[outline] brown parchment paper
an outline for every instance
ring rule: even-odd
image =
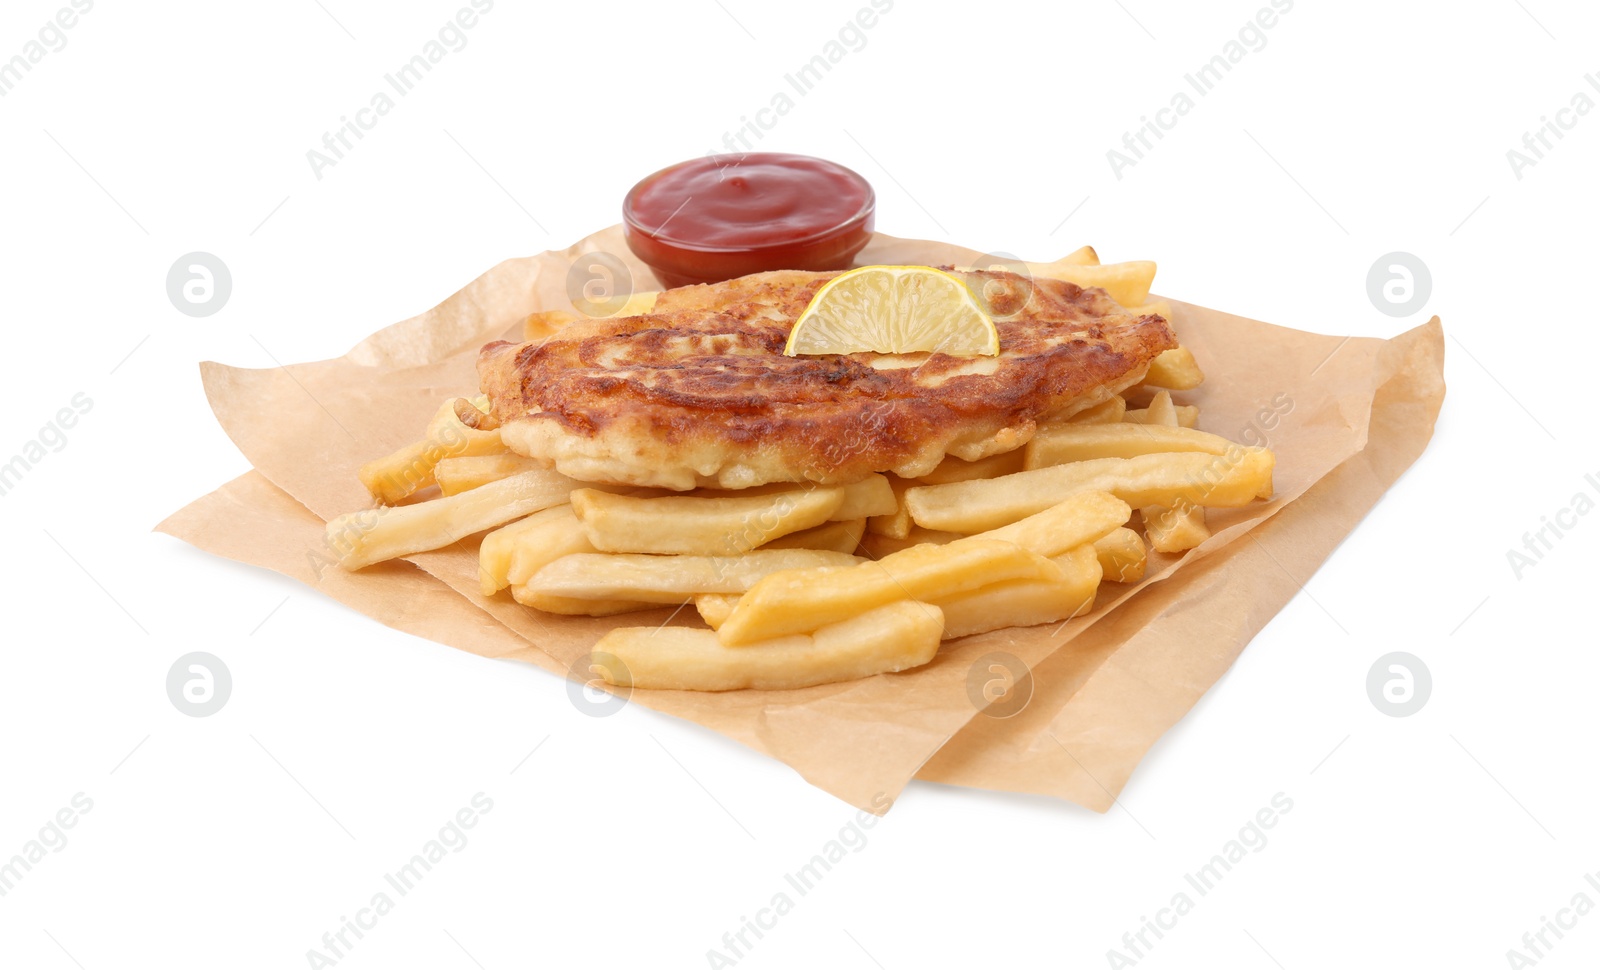
[[[917,777],[951,784],[1054,795],[1105,812],[1146,752],[1215,683],[1252,638],[1295,594],[1427,445],[1442,401],[1442,331],[1436,319],[1381,346],[1366,448],[1329,473],[1283,511],[1215,555],[1182,570],[1157,588],[1128,602],[1032,670],[1034,694],[1027,708],[1007,719],[976,717],[925,765]]]
[[[703,724],[791,765],[808,780],[854,804],[871,808],[875,793],[895,794],[920,770],[939,781],[1057,794],[1103,812],[1149,746],[1188,709],[1289,596],[1270,584],[1242,611],[1225,574],[1260,563],[1242,551],[1271,548],[1255,532],[1282,538],[1306,576],[1426,444],[1443,394],[1438,321],[1391,341],[1312,335],[1175,303],[1173,324],[1209,374],[1206,385],[1186,398],[1202,406],[1202,428],[1272,446],[1278,455],[1276,498],[1259,506],[1212,516],[1214,537],[1182,557],[1160,557],[1139,587],[1104,586],[1096,612],[1064,626],[999,631],[946,644],[936,661],[915,671],[799,691],[707,694],[635,691],[634,701]],[[474,390],[476,349],[485,341],[518,333],[523,316],[534,310],[567,307],[567,272],[581,252],[607,251],[630,268],[636,290],[656,286],[612,227],[564,251],[504,262],[428,313],[380,331],[339,359],[261,371],[202,364],[206,393],[220,423],[257,469],[169,518],[159,528],[205,549],[292,575],[390,625],[489,657],[523,660],[563,672],[613,625],[664,622],[671,610],[603,619],[550,616],[477,591],[476,549],[469,544],[349,575],[334,566],[321,538],[321,520],[370,503],[354,472],[361,463],[413,440],[442,397]],[[997,650],[1009,653],[1036,669],[1036,697],[1024,714],[1004,721],[978,716],[966,690],[967,673],[977,659]],[[879,235],[859,262],[965,263],[977,255],[969,249]],[[1323,479],[1346,467],[1383,469],[1361,477],[1361,500],[1303,502]],[[1373,409],[1392,399],[1411,402],[1398,434]],[[1212,574],[1232,598],[1199,592]],[[963,728],[959,744],[928,763]],[[1180,637],[1165,620],[1183,615]],[[1372,427],[1387,431],[1380,443],[1369,439]]]

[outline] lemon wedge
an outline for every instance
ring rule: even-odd
[[[937,352],[955,356],[998,356],[999,342],[997,327],[970,290],[959,278],[929,266],[860,266],[838,276],[821,287],[792,327],[784,352],[787,356],[873,352],[881,354]]]

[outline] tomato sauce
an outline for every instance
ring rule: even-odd
[[[653,269],[664,287],[719,282],[748,274],[777,269],[822,270],[846,269],[872,236],[876,197],[868,182],[852,170],[818,158],[783,153],[705,156],[655,172],[634,186],[624,201],[625,236],[631,251]]]

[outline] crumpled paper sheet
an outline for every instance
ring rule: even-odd
[[[1149,747],[1189,709],[1426,445],[1442,400],[1442,332],[1437,319],[1390,341],[1307,334],[1174,302],[1173,325],[1208,373],[1204,386],[1179,398],[1200,405],[1202,428],[1274,449],[1278,457],[1275,499],[1248,509],[1212,512],[1213,538],[1181,557],[1153,557],[1146,580],[1131,588],[1107,584],[1094,613],[1064,625],[998,631],[945,644],[935,662],[913,671],[791,692],[632,692],[636,702],[706,725],[792,766],[812,783],[870,811],[877,793],[896,794],[914,776],[976,787],[1048,793],[1104,812]],[[532,311],[568,307],[567,272],[580,253],[609,252],[630,268],[636,290],[656,288],[613,226],[561,252],[503,262],[429,312],[377,332],[340,359],[261,370],[202,364],[205,390],[219,421],[256,469],[168,518],[158,528],[208,551],[289,574],[391,626],[484,656],[532,662],[563,675],[612,626],[666,622],[671,610],[604,618],[553,617],[477,591],[476,550],[472,543],[347,575],[322,540],[322,520],[371,504],[355,473],[360,464],[414,440],[442,398],[474,391],[476,349],[490,339],[519,337],[522,318]],[[1034,696],[1024,712],[1004,720],[980,715],[968,695],[967,673],[976,660],[997,651],[1013,655],[1034,669]],[[858,260],[864,263],[965,264],[978,254],[955,246],[878,235]],[[688,609],[672,622],[699,623]]]

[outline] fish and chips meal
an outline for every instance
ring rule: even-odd
[[[630,245],[671,286],[630,296],[610,317],[555,310],[530,315],[520,342],[494,341],[479,352],[479,386],[443,401],[415,444],[363,466],[359,476],[377,505],[330,521],[327,538],[348,570],[478,539],[480,590],[546,613],[620,617],[593,649],[615,661],[594,668],[615,685],[680,690],[794,689],[901,671],[933,661],[943,641],[1008,627],[1059,624],[1093,610],[1100,583],[1138,583],[1151,553],[1183,554],[1208,540],[1207,508],[1238,508],[1272,497],[1273,452],[1206,432],[1199,408],[1180,399],[1204,380],[1199,364],[1171,327],[1168,305],[1150,300],[1154,262],[1103,264],[1089,246],[1051,263],[980,267],[850,265],[872,231],[872,190],[849,170],[800,155],[709,156],[653,175],[633,190],[625,208]],[[627,625],[625,613],[692,606],[702,625]]]

